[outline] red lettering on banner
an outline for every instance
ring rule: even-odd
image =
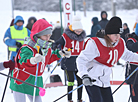
[[[71,24],[68,22],[67,25],[68,26]]]
[[[66,13],[68,17],[68,21],[69,19],[69,14],[71,13]]]
[[[67,9],[67,5],[71,6],[69,5],[71,4],[67,3],[66,2],[65,7],[68,11],[70,8],[69,6]]]

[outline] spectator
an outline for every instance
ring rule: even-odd
[[[138,14],[136,17],[136,21],[134,25],[133,30],[135,32],[136,25],[138,24]]]
[[[101,14],[101,21],[100,19],[99,24],[103,30],[104,28],[105,30],[106,24],[107,26],[108,21],[107,17],[108,15],[106,11],[102,11]]]
[[[8,47],[9,52],[10,50],[9,59],[13,60],[13,59],[16,55],[19,49],[22,45],[24,42],[24,38],[28,36],[30,36],[30,30],[26,29],[28,28],[23,27],[24,21],[22,17],[20,16],[16,16],[15,20],[14,21],[14,25],[8,28],[4,36],[4,42]]]
[[[91,35],[86,36],[88,37],[96,37],[96,35],[97,31],[101,29],[101,27],[98,23],[98,18],[97,17],[93,17],[92,20],[91,19],[93,26],[92,24],[91,31]]]
[[[127,33],[130,33],[127,23],[124,23],[123,26],[123,34],[122,32],[121,36],[125,41],[125,43],[127,39],[126,36]]]
[[[26,25],[26,29],[27,28],[31,31],[33,24],[38,20],[34,17],[30,17],[28,20],[28,24]]]
[[[135,34],[138,36],[138,24],[136,24]]]

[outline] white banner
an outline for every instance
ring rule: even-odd
[[[65,28],[72,23],[72,0],[63,0],[63,4],[64,16],[64,28]]]

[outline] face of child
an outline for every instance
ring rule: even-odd
[[[81,34],[83,30],[81,29],[77,29],[73,31],[78,35],[80,35]]]
[[[107,35],[111,40],[113,43],[117,42],[120,38],[120,34],[107,34]]]
[[[48,35],[44,35],[40,36],[40,40],[41,39],[45,41],[49,41],[49,40],[51,36],[51,34],[46,34]]]

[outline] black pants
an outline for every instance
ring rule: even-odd
[[[82,83],[82,79],[77,75],[75,74],[78,72],[70,71],[65,70],[67,76],[68,82],[74,82],[74,78],[75,80],[74,76],[76,76],[77,82],[78,83],[77,86],[80,86]],[[78,96],[78,100],[81,100],[82,96],[82,87],[77,90]],[[68,86],[68,92],[72,90],[73,88],[73,84],[72,86]],[[68,100],[72,100],[72,93],[68,95]]]
[[[128,85],[130,86],[130,94],[132,102],[138,102],[138,84],[135,84],[133,87],[133,84]]]
[[[113,102],[113,99],[111,89],[110,87],[104,88],[93,85],[94,86],[85,86],[87,92],[89,97],[90,102]]]

